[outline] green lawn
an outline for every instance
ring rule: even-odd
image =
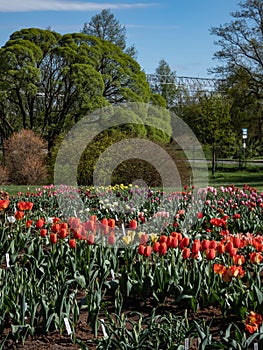
[[[241,170],[237,169],[223,169],[217,170],[213,176],[210,171],[209,184],[210,185],[217,187],[224,185],[231,185],[233,184],[238,187],[242,187],[245,184],[247,184],[258,189],[259,190],[263,190],[263,167],[251,167],[246,169]]]
[[[259,190],[263,190],[263,166],[248,166],[243,169],[239,169],[235,166],[231,165],[225,166],[223,167],[219,167],[214,175],[211,174],[211,169],[209,169],[209,185],[212,186],[217,187],[229,185],[234,185],[238,187],[243,187],[244,184],[247,184],[258,189]],[[7,191],[12,195],[16,195],[18,191],[25,193],[28,191],[33,192],[37,188],[42,187],[38,185],[7,185],[5,186],[0,186],[0,190]]]

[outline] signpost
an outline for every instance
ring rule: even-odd
[[[244,158],[244,163],[246,159],[246,153],[245,155],[246,151],[246,142],[248,134],[248,129],[246,128],[242,128],[242,138],[243,142]]]
[[[244,150],[246,148],[246,144],[247,134],[248,129],[246,128],[242,128],[242,132],[243,146]]]

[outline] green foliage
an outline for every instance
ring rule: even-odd
[[[84,116],[110,103],[133,101],[148,102],[152,96],[144,73],[137,62],[115,45],[108,41],[82,33],[76,33],[61,35],[52,31],[33,28],[19,30],[12,34],[9,41],[0,49],[1,66],[0,71],[0,83],[1,93],[0,98],[1,118],[3,122],[0,129],[1,135],[4,139],[14,130],[18,130],[22,128],[33,129],[41,134],[48,142],[49,151],[54,145],[55,139],[60,135],[65,133],[79,120]]]
[[[262,44],[263,37],[262,26],[263,15],[262,6],[262,2],[257,0],[242,0],[238,5],[238,9],[231,14],[232,20],[228,23],[216,27],[212,27],[210,32],[217,37],[216,45],[219,47],[214,56],[215,59],[219,60],[219,64],[215,69],[211,69],[212,72],[217,74],[225,80],[224,87],[234,101],[232,112],[232,116],[234,125],[239,130],[243,127],[249,127],[250,132],[252,137],[262,142],[262,79],[263,75]]]
[[[156,79],[151,85],[152,91],[157,94],[158,94],[164,98],[166,102],[166,107],[169,108],[173,107],[179,95],[179,91],[176,85],[176,73],[172,71],[167,62],[163,59],[159,61],[159,65],[156,69],[155,73],[157,78]]]
[[[205,145],[209,145],[213,147],[220,147],[221,151],[221,157],[228,157],[234,154],[236,143],[236,134],[231,122],[230,107],[231,109],[231,101],[223,96],[210,96],[202,95],[183,107],[182,113],[182,117],[191,128],[200,142]]]

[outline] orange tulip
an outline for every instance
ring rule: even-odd
[[[246,327],[246,331],[247,329],[251,335],[252,334],[257,331],[259,327],[262,323],[262,316],[260,314],[253,312],[255,311],[250,311],[250,312],[247,318],[246,319],[245,323]]]
[[[24,216],[24,212],[22,211],[16,211],[14,217],[15,215],[15,219],[18,220],[22,220],[23,216]]]
[[[251,263],[254,264],[260,264],[263,258],[261,252],[254,252],[249,254]]]
[[[242,265],[245,261],[245,257],[242,255],[235,255],[234,257],[233,255],[233,260],[234,264],[238,265]]]
[[[115,226],[115,220],[113,218],[109,218],[111,219],[108,219],[108,223],[107,223],[109,227],[114,228]]]
[[[226,271],[227,270],[225,266],[220,264],[214,264],[213,267],[214,272],[218,274],[223,275]]]
[[[0,200],[0,211],[4,210],[8,208],[10,201],[9,203],[9,199],[4,199]]]

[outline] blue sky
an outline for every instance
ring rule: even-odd
[[[64,0],[0,0],[0,46],[4,45],[14,31],[24,28],[35,27],[45,29],[50,28],[62,34],[81,31],[85,22],[89,22],[92,16],[101,12],[102,9],[110,9],[119,22],[126,27],[127,41],[128,45],[134,44],[138,53],[137,60],[146,73],[154,73],[161,59],[165,60],[173,71],[179,76],[208,77],[207,69],[219,63],[211,58],[218,47],[213,44],[217,38],[209,34],[209,28],[227,23],[232,19],[230,13],[238,9],[239,0],[110,0],[106,1]]]

